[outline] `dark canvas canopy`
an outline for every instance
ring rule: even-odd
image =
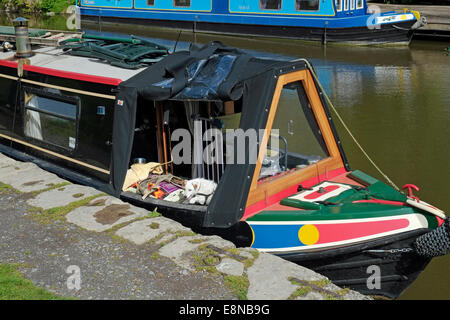
[[[173,99],[182,100],[217,100],[226,101],[242,99],[241,129],[264,129],[273,95],[279,75],[285,73],[306,68],[305,62],[284,62],[257,58],[235,48],[228,47],[219,42],[211,42],[199,48],[193,47],[188,51],[181,51],[172,54],[128,80],[120,84],[116,100],[113,135],[112,193],[119,196],[128,166],[133,142],[137,103],[138,99],[157,101]],[[205,227],[227,227],[239,221],[243,214],[255,166],[250,164],[231,164],[226,167],[225,172],[209,205],[203,223]],[[253,149],[259,146],[248,146]]]

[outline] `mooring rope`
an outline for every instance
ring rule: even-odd
[[[293,60],[296,61],[304,61],[308,67],[315,80],[322,92],[325,98],[331,109],[336,115],[338,119],[341,123],[354,142],[358,147],[364,155],[375,168],[386,180],[389,183],[397,190],[400,190],[394,182],[381,170],[367,153],[358,141],[354,136],[342,118],[334,106],[331,100],[322,86],[315,72],[308,60],[303,59]]]

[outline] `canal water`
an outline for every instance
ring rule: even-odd
[[[308,58],[313,64],[325,89],[339,113],[365,150],[386,175],[400,187],[408,183],[416,184],[420,189],[418,197],[440,208],[450,216],[450,56],[445,51],[450,43],[414,40],[409,48],[392,48],[328,46],[291,40],[267,39],[193,34],[189,32],[182,33],[145,27],[100,24],[82,25],[91,32],[133,34],[151,38],[156,41],[172,48],[179,37],[178,49],[186,47],[188,42],[205,43],[212,40],[219,40],[226,44],[248,50],[258,55],[276,57],[283,59]],[[450,255],[434,259],[415,282],[404,293],[399,299],[450,299]],[[382,180],[383,178],[364,157],[335,117],[335,122],[352,169],[359,169]],[[31,18],[31,26],[50,29],[64,29],[67,17],[61,16]],[[0,25],[10,24],[11,18],[0,14]]]

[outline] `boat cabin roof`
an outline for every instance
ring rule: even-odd
[[[71,55],[59,48],[47,46],[37,47],[33,47],[34,56],[28,58],[31,66],[53,69],[59,71],[77,73],[86,75],[118,79],[122,81],[125,81],[133,77],[145,69],[146,67],[135,69],[127,69],[114,66],[102,61],[98,59]],[[7,52],[0,51],[0,60],[16,61],[13,51]]]

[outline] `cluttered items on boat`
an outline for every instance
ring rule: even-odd
[[[155,163],[144,164],[140,163],[134,163],[128,171],[124,182],[123,191],[141,194],[144,201],[147,197],[173,202],[193,204],[208,205],[215,191],[217,184],[213,181],[201,178],[186,180],[169,173],[165,173],[163,168],[165,164]]]

